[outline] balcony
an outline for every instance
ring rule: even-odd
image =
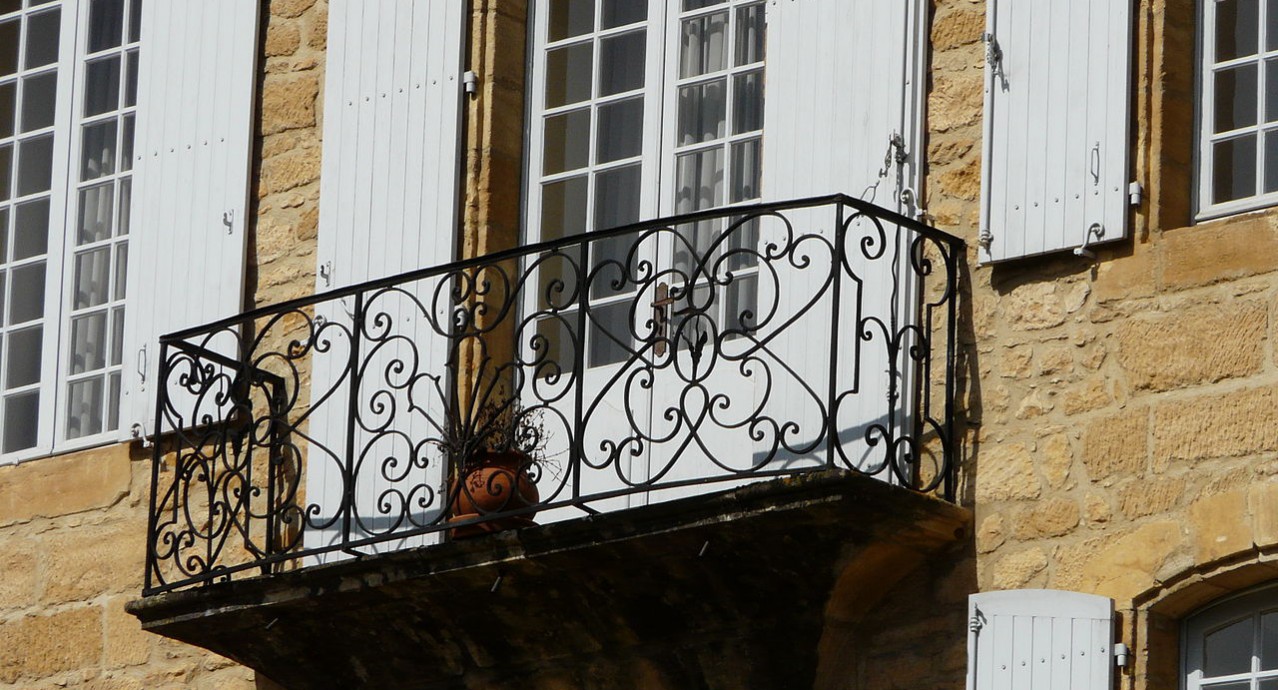
[[[967,514],[953,505],[957,447],[954,418],[958,269],[963,243],[930,227],[850,197],[834,196],[692,214],[551,241],[320,294],[167,336],[162,343],[145,589],[132,608],[148,628],[237,658],[294,687],[324,686],[317,678],[410,687],[450,687],[448,679],[548,660],[583,641],[458,624],[451,610],[476,597],[516,596],[534,609],[559,612],[590,633],[592,650],[634,648],[694,628],[703,640],[762,616],[795,629],[784,645],[772,640],[749,655],[814,654],[823,611],[838,589],[835,575],[863,554],[890,543],[884,563],[903,563],[957,539]],[[710,625],[689,623],[689,608],[637,604],[653,582],[668,582]],[[805,602],[798,606],[739,608],[779,585]],[[410,612],[415,623],[395,633],[365,617]],[[296,656],[277,651],[312,643],[304,674]],[[360,632],[336,648],[325,630]],[[500,641],[502,664],[479,651]],[[414,668],[372,662],[416,658]],[[628,603],[600,620],[609,603]]]

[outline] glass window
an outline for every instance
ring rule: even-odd
[[[1187,619],[1185,626],[1186,657],[1183,663],[1187,690],[1218,690],[1222,688],[1278,687],[1278,587],[1272,585],[1241,596],[1230,598],[1210,606]]]

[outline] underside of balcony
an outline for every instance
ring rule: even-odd
[[[148,630],[229,656],[291,689],[346,687],[407,688],[811,688],[819,664],[817,648],[827,619],[851,601],[863,611],[926,558],[946,558],[946,550],[967,536],[970,514],[949,503],[852,472],[832,471],[756,483],[738,489],[486,536],[146,597],[129,607]]]

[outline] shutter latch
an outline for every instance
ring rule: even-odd
[[[1105,232],[1103,226],[1099,223],[1093,223],[1088,229],[1082,246],[1075,248],[1073,252],[1075,256],[1086,258],[1090,260],[1095,260],[1097,256],[1089,247],[1094,237],[1097,240],[1103,239]]]

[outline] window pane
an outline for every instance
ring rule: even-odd
[[[25,63],[23,67],[27,70],[55,63],[58,57],[60,24],[60,10],[54,10],[29,16],[27,26]]]
[[[20,196],[50,191],[52,178],[53,135],[46,135],[20,142],[18,150],[18,159],[17,192]]]
[[[1260,671],[1278,670],[1278,611],[1271,611],[1261,614],[1261,638]]]
[[[19,205],[15,209],[13,260],[17,261],[42,255],[47,252],[50,223],[50,203],[48,197]]]
[[[1257,81],[1258,65],[1250,64],[1216,72],[1215,85],[1215,132],[1224,132],[1243,127],[1255,125],[1257,121],[1257,108],[1258,86]]]
[[[600,96],[606,96],[642,88],[644,84],[646,41],[646,32],[640,31],[623,34],[602,40],[600,46]]]
[[[549,26],[548,35],[549,41],[556,41],[575,36],[591,33],[594,29],[594,0],[551,0],[549,11]]]
[[[131,216],[131,178],[122,178],[120,182],[119,216],[117,230],[117,235],[127,235],[129,231]]]
[[[722,148],[716,147],[707,151],[682,155],[677,158],[676,171],[676,213],[685,213],[717,207],[723,203],[723,186],[724,158]]]
[[[573,371],[575,362],[575,347],[567,321],[575,324],[576,312],[560,314],[560,318],[544,318],[537,321],[537,333],[545,347],[544,361],[558,363],[560,373],[565,373]],[[545,375],[555,373],[554,367],[547,366],[538,369],[538,373]]]
[[[641,155],[644,123],[643,118],[643,98],[633,98],[600,106],[598,113],[597,163],[605,163]]]
[[[578,177],[547,184],[543,186],[540,240],[547,240],[584,233],[586,229],[588,182],[587,177]]]
[[[90,6],[88,48],[90,52],[96,52],[121,45],[124,20],[124,0],[93,0]]]
[[[690,11],[703,8],[721,4],[727,0],[683,0],[683,11]]]
[[[70,360],[71,374],[78,374],[103,368],[106,361],[107,314],[103,312],[73,318],[71,323],[72,337]]]
[[[135,124],[135,117],[132,113],[122,118],[123,126],[123,130],[121,146],[121,172],[131,171],[133,167]]]
[[[757,311],[757,277],[753,275],[742,277],[735,276],[726,287],[726,327],[741,334],[753,333],[757,328],[759,315]]]
[[[1252,617],[1248,617],[1207,634],[1204,638],[1204,649],[1203,672],[1208,677],[1217,677],[1250,671],[1253,646],[1253,632]]]
[[[596,174],[596,230],[612,228],[640,221],[641,166],[636,164]]]
[[[762,72],[752,72],[734,77],[733,116],[733,134],[739,134],[761,130],[763,126],[764,109],[763,90],[764,82]]]
[[[8,453],[35,447],[38,434],[39,390],[4,398],[4,407],[3,424],[0,428],[4,433],[3,452]]]
[[[72,439],[99,433],[103,430],[103,381],[101,377],[70,383],[67,407],[67,438]]]
[[[681,41],[682,46],[680,68],[680,78],[686,78],[724,69],[727,62],[727,12],[722,12],[707,16],[683,21]]]
[[[720,79],[711,82],[682,87],[679,91],[679,130],[678,145],[688,145],[712,140],[724,136],[726,132],[726,80]]]
[[[591,97],[592,45],[588,44],[576,45],[549,51],[547,59],[546,107],[551,108],[587,100]]]
[[[603,4],[601,21],[603,30],[639,22],[645,20],[647,16],[647,0],[604,0]]]
[[[107,404],[108,408],[107,430],[116,430],[119,426],[119,407],[121,392],[121,375],[118,371],[109,375],[109,387]]]
[[[11,198],[13,162],[13,145],[2,145],[0,148],[0,201],[6,201]]]
[[[0,139],[13,136],[15,129],[16,107],[16,81],[0,85]]]
[[[10,273],[11,283],[9,294],[9,325],[16,325],[41,318],[43,314],[45,282],[45,267],[42,263],[13,268]]]
[[[131,13],[130,20],[129,41],[135,43],[140,40],[140,34],[142,10],[143,0],[132,0],[130,11]]]
[[[112,311],[111,322],[112,337],[110,351],[110,366],[119,366],[122,362],[122,356],[124,325],[124,308],[117,308]]]
[[[81,171],[81,180],[87,181],[115,173],[117,122],[111,119],[110,121],[84,127]]]
[[[15,18],[0,23],[0,77],[8,76],[17,72],[18,62],[20,27],[20,20]]]
[[[75,282],[74,309],[81,309],[98,306],[106,302],[109,294],[111,247],[103,247],[87,252],[77,254],[75,258]]]
[[[0,208],[0,267],[8,262],[9,212],[9,208]],[[0,299],[0,325],[3,325],[3,299]],[[0,291],[3,287],[3,280],[0,278]]]
[[[127,54],[126,63],[126,75],[125,84],[124,107],[130,107],[136,105],[138,84],[139,54],[136,50]]]
[[[40,380],[42,352],[42,326],[13,332],[9,334],[6,362],[6,389],[9,390],[36,383]]]
[[[759,62],[764,59],[765,37],[765,8],[763,4],[739,8],[737,16],[735,58],[735,64],[739,66]]]
[[[1267,14],[1266,43],[1268,50],[1274,50],[1278,49],[1278,0],[1268,0]]]
[[[1278,191],[1278,130],[1265,134],[1265,168],[1264,193]]]
[[[1215,2],[1216,12],[1216,61],[1220,62],[1248,55],[1254,55],[1257,51],[1259,29],[1258,0],[1220,0]]]
[[[111,237],[114,197],[115,188],[113,181],[103,184],[85,188],[80,193],[79,219],[76,244],[79,245],[104,240]]]
[[[730,198],[732,203],[759,198],[761,194],[761,141],[756,139],[733,144],[731,164],[732,172],[732,180]]]
[[[23,79],[22,113],[20,131],[24,133],[51,126],[53,125],[56,99],[57,75],[51,72]]]
[[[114,278],[113,299],[118,301],[124,299],[127,285],[127,270],[128,248],[128,244],[117,244],[115,249]]]
[[[121,61],[118,55],[109,58],[89,62],[86,67],[85,108],[84,116],[88,117],[115,110],[119,107],[120,75]]]
[[[0,15],[6,14],[17,11],[22,5],[22,0],[0,0]]]
[[[632,341],[629,325],[629,305],[626,301],[616,304],[592,307],[588,319],[590,324],[589,361],[590,366],[600,366],[625,361],[628,355],[628,349]]]
[[[546,118],[543,171],[548,175],[575,169],[586,167],[589,161],[590,133],[590,111],[588,108]]]
[[[1246,136],[1216,143],[1213,147],[1214,161],[1212,176],[1213,195],[1212,203],[1220,203],[1256,195],[1256,167],[1257,145],[1255,136]]]

